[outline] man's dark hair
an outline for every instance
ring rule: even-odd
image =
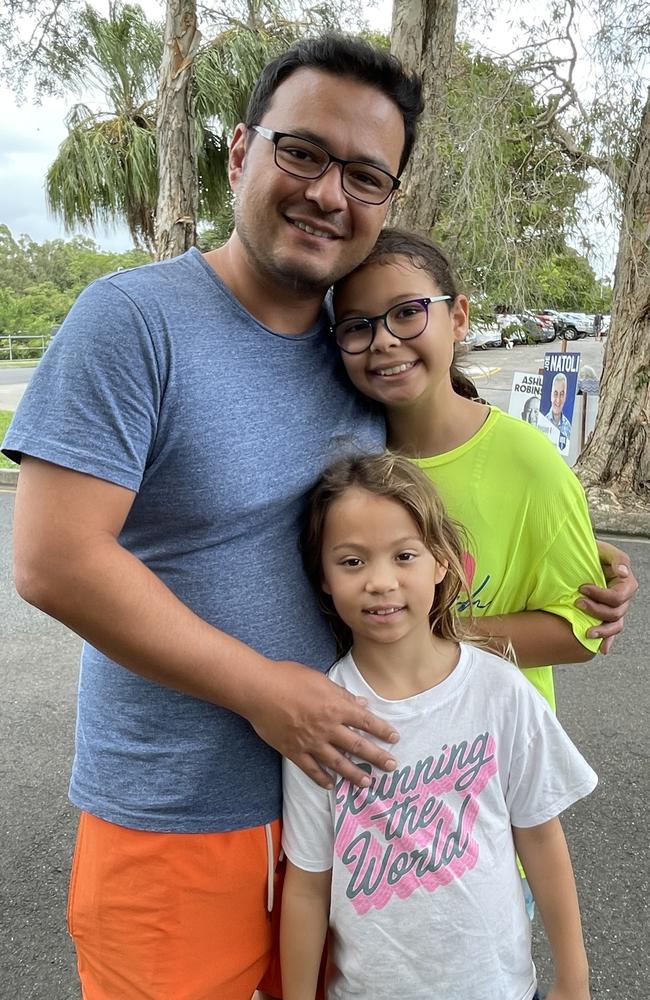
[[[407,72],[396,57],[356,38],[336,33],[328,33],[318,37],[301,40],[265,67],[251,95],[246,116],[246,125],[260,124],[276,89],[295,71],[302,68],[312,68],[338,76],[352,78],[375,87],[396,104],[402,114],[405,132],[405,141],[398,171],[400,175],[407,164],[415,140],[416,122],[423,109],[422,84],[418,74]]]

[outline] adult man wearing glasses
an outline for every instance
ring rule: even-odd
[[[23,457],[15,524],[17,588],[26,599],[70,626],[88,641],[83,653],[71,798],[82,810],[68,909],[85,995],[94,999],[146,997],[156,1000],[250,1000],[270,961],[273,876],[279,850],[280,750],[323,784],[332,781],[324,767],[360,781],[367,776],[345,757],[348,752],[390,769],[390,755],[358,731],[389,742],[393,731],[323,676],[335,649],[303,574],[296,542],[303,497],[325,465],[345,444],[377,449],[383,445],[383,422],[346,384],[321,306],[328,286],[360,262],[374,244],[410,150],[421,105],[420,84],[391,57],[352,40],[332,37],[302,43],[267,67],[252,95],[247,122],[236,127],[228,165],[236,202],[236,231],[223,247],[103,278],[81,295],[34,378],[3,447]]]
[[[224,247],[104,278],[82,294],[35,376],[3,447],[24,457],[16,508],[16,584],[25,598],[85,636],[71,799],[83,810],[74,865],[69,913],[85,994],[95,1000],[146,997],[156,1000],[248,1000],[270,961],[273,872],[279,848],[280,750],[323,785],[331,780],[324,767],[364,784],[365,774],[344,756],[348,752],[390,770],[392,758],[358,731],[390,742],[393,732],[320,674],[335,653],[301,570],[296,541],[303,496],[325,464],[346,444],[380,448],[384,428],[344,381],[332,341],[325,338],[322,304],[327,287],[365,258],[377,236],[411,148],[421,101],[419,84],[386,55],[348,39],[326,38],[300,44],[266,68],[251,99],[247,122],[236,127],[228,166],[236,201],[236,230]]]

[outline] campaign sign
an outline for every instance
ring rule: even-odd
[[[509,414],[537,427],[557,446],[559,438],[559,432],[544,420],[540,420],[540,413],[543,379],[543,375],[521,372],[514,372],[508,410]]]
[[[545,354],[540,411],[538,426],[542,429],[549,428],[557,434],[557,448],[562,455],[568,455],[571,435],[580,360],[580,353],[570,353],[550,352]]]

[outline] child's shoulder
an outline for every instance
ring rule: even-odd
[[[516,675],[520,672],[514,663],[483,647],[466,642],[461,642],[461,651],[463,655],[467,656],[470,662],[470,669],[473,671],[480,671],[489,673],[491,675],[495,673],[501,674],[505,671],[510,675]]]
[[[461,648],[468,657],[470,669],[470,683],[474,684],[484,682],[488,687],[495,686],[502,692],[509,692],[513,697],[521,693],[527,698],[530,692],[535,690],[516,664],[488,650],[470,643],[461,643]]]
[[[333,663],[327,672],[328,679],[347,689],[357,688],[361,679],[352,658],[351,652],[349,652]]]
[[[554,446],[539,429],[517,418],[493,407],[491,414],[491,423],[489,439],[492,460],[498,465],[500,459],[507,466],[510,475],[517,470],[528,478],[537,479],[552,475],[554,479],[569,483],[577,482],[576,478]]]
[[[536,452],[553,454],[557,456],[557,449],[538,428],[517,417],[511,415],[493,406],[491,412],[491,418],[493,422],[492,434],[513,445],[524,448],[531,448]]]

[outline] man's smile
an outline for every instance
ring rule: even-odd
[[[330,228],[324,228],[320,225],[313,224],[297,219],[286,216],[285,217],[290,224],[309,235],[328,240],[335,240],[341,238],[341,234]]]

